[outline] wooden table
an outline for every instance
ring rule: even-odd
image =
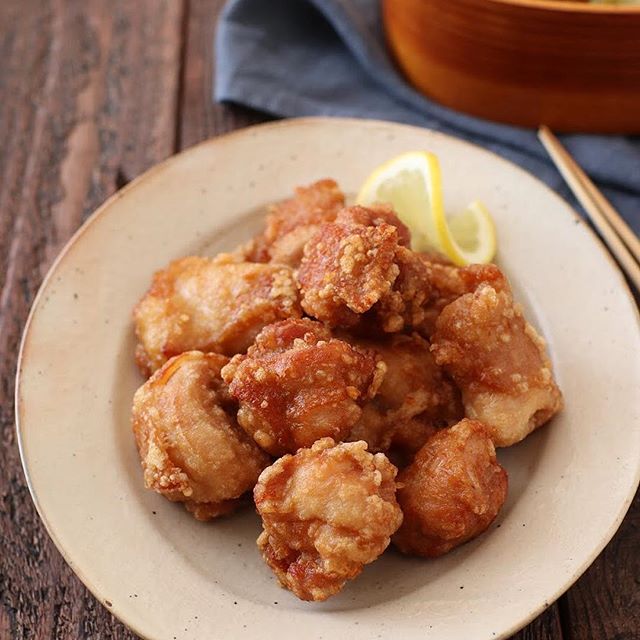
[[[268,119],[266,115],[212,103],[212,31],[223,0],[0,0],[0,620],[0,639],[131,639],[136,637],[94,599],[65,563],[44,530],[30,498],[21,467],[14,428],[14,376],[19,340],[32,300],[53,258],[92,210],[116,190],[160,160],[206,138]],[[640,638],[640,501],[638,497],[616,537],[573,588],[529,626],[514,637],[520,640],[628,640]]]

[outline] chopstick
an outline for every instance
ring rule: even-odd
[[[607,246],[636,288],[640,291],[640,241],[635,234],[592,182],[548,127],[542,125],[538,131],[538,136],[559,171],[588,215]]]

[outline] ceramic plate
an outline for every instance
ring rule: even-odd
[[[260,126],[208,141],[157,166],[110,199],[78,232],[51,269],[35,301],[22,345],[17,396],[19,440],[32,496],[50,534],[71,567],[104,605],[140,635],[155,640],[218,638],[307,638],[480,640],[506,637],[538,614],[574,582],[614,534],[629,505],[638,482],[640,454],[640,343],[636,308],[619,273],[589,230],[564,202],[529,174],[477,147],[428,130],[373,121],[304,118]],[[436,561],[405,558],[390,550],[337,596],[322,604],[303,603],[279,587],[257,552],[258,517],[250,510],[209,524],[198,523],[182,508],[145,489],[129,421],[131,398],[142,380],[134,365],[131,309],[148,287],[152,273],[176,257],[228,250],[260,229],[265,205],[289,195],[294,187],[330,175],[351,195],[375,166],[400,152],[416,149],[432,150],[441,158],[447,207],[453,212],[478,197],[493,211],[499,235],[499,260],[533,321],[547,339],[567,408],[559,417],[519,445],[498,453],[510,476],[510,498],[487,534]]]

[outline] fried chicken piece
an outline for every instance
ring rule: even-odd
[[[351,430],[346,440],[351,442],[362,441],[366,442],[370,452],[386,452],[389,450],[396,426],[396,422],[385,408],[379,397],[375,397],[363,405],[361,416]]]
[[[382,399],[386,408],[394,411],[396,416],[408,418],[427,413],[439,427],[446,426],[450,423],[452,417],[459,413],[461,409],[455,387],[436,363],[430,351],[430,344],[416,333],[409,335],[394,335],[384,341],[366,342],[379,353],[388,368],[377,395]]]
[[[271,461],[238,426],[234,416],[235,410],[234,403],[219,372],[229,359],[221,355],[190,351],[171,359],[138,389],[134,397],[132,415],[132,425],[143,467],[145,486],[163,495],[172,501],[184,502],[187,509],[199,520],[206,520],[227,513],[237,507],[240,497],[253,488],[261,472]]]
[[[326,222],[333,221],[334,217],[336,222],[353,223],[374,227],[384,223],[394,226],[398,230],[399,243],[408,246],[410,242],[410,231],[389,207],[366,208],[357,206],[340,209],[336,218],[334,206],[323,210],[322,217]],[[316,235],[320,228],[320,224],[301,224],[274,239],[269,246],[268,255],[269,262],[288,265],[294,268],[298,268],[302,259],[305,245]],[[338,205],[335,201],[332,205]]]
[[[258,336],[246,355],[238,355],[223,369],[222,376],[229,384],[230,393],[239,401],[238,421],[263,449],[276,456],[312,445],[316,440],[328,436],[340,441],[345,438],[362,413],[361,404],[376,393],[384,374],[385,368],[372,351],[353,347],[345,342],[332,338],[329,330],[320,323],[309,319],[291,319],[267,326]]]
[[[508,481],[507,473],[496,460],[495,449],[488,432],[480,422],[464,419],[459,423],[432,436],[417,454],[413,463],[399,474],[397,498],[404,514],[403,524],[393,538],[394,544],[404,553],[428,557],[436,557],[481,534],[495,518],[506,498]]]
[[[350,223],[331,223],[321,225],[320,230],[305,246],[304,253],[298,273],[298,282],[301,289],[303,309],[310,315],[333,326],[353,326],[359,322],[359,315],[367,311],[388,292],[400,271],[394,261],[398,243],[398,233],[395,227],[384,223],[371,227]]]
[[[424,324],[427,312],[426,307],[431,298],[431,287],[427,268],[424,263],[416,253],[405,247],[398,247],[395,257],[395,262],[399,269],[399,273],[389,292],[382,296],[379,302],[374,308],[372,312],[375,316],[375,327],[387,333],[399,332],[405,329],[411,329],[420,327]]]
[[[293,197],[270,207],[266,222],[266,228],[262,235],[258,236],[244,248],[246,259],[253,262],[277,262],[297,267],[302,256],[302,249],[307,240],[317,231],[320,224],[324,222],[332,222],[340,209],[344,207],[345,199],[336,182],[331,179],[324,179],[303,187],[297,187]]]
[[[302,260],[304,248],[308,241],[315,236],[321,225],[305,225],[296,228],[274,241],[269,250],[270,262],[276,264],[284,264],[294,268],[298,268]]]
[[[458,267],[451,264],[446,264],[440,257],[432,255],[418,254],[426,269],[426,276],[430,284],[430,299],[424,306],[424,315],[422,321],[415,325],[422,335],[429,337],[434,333],[437,318],[445,306],[449,304],[465,293],[472,293],[480,284],[485,283],[489,284],[497,290],[510,290],[508,282],[501,270],[494,264],[474,264],[464,267]]]
[[[396,422],[394,430],[389,454],[398,468],[404,468],[412,461],[416,454],[432,436],[445,426],[450,426],[464,416],[461,404],[459,410],[455,412],[455,418],[448,419],[446,425],[430,419],[427,413]]]
[[[357,206],[343,209],[337,216],[335,223],[323,225],[317,234],[306,243],[298,275],[302,296],[302,305],[307,313],[336,327],[353,327],[360,324],[361,332],[377,334],[380,330],[391,333],[420,326],[425,319],[425,306],[431,294],[427,267],[423,259],[404,245],[410,242],[409,231],[390,208],[371,209]]]
[[[164,270],[156,272],[150,289],[133,310],[136,333],[139,343],[136,350],[136,359],[143,374],[149,375],[173,356],[189,350],[214,351],[228,355],[245,351],[264,326],[278,320],[301,315],[297,289],[292,270],[285,266],[233,262],[235,258],[225,255],[220,258],[189,257],[174,261]]]
[[[547,421],[562,408],[562,396],[554,380],[544,341],[524,318],[521,305],[515,303],[509,290],[497,290],[487,284],[481,284],[474,293],[465,294],[444,308],[436,323],[436,331],[432,339],[432,349],[437,363],[449,373],[461,390],[467,416],[481,421],[487,426],[496,446],[509,446],[522,440],[535,429]]]
[[[409,247],[411,242],[411,233],[408,227],[402,222],[393,209],[389,205],[379,205],[369,207],[365,207],[357,205],[344,208],[339,211],[335,220],[338,223],[353,224],[357,224],[376,227],[382,224],[388,224],[396,228],[398,236],[398,243],[403,246]]]
[[[397,470],[382,453],[368,454],[365,442],[335,444],[329,437],[316,442],[310,449],[300,449],[296,455],[285,455],[263,472],[254,490],[256,507],[263,520],[263,530],[257,542],[264,558],[282,585],[303,600],[322,601],[339,592],[347,581],[356,577],[365,565],[377,559],[389,544],[390,537],[401,524],[402,514],[395,498],[396,486],[394,480]]]
[[[367,442],[371,451],[386,451],[392,446],[397,447],[410,454],[415,453],[435,430],[455,423],[464,416],[459,392],[435,362],[428,342],[415,333],[409,336],[396,334],[382,340],[351,339],[356,344],[376,351],[386,366],[386,372],[376,396],[365,404],[362,417],[352,430],[349,439],[353,441],[361,439]]]
[[[370,452],[382,452],[386,454],[396,467],[405,468],[412,460],[414,455],[438,429],[433,422],[420,416],[412,418],[393,418],[393,412],[384,411],[375,399],[364,405],[361,419],[355,425],[346,441],[352,442],[361,440],[367,443]]]
[[[445,266],[454,266],[454,264],[446,255],[435,249],[430,249],[430,250],[418,252],[420,257],[428,264],[437,264]]]

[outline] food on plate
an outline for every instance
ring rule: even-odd
[[[366,206],[384,203],[392,206],[402,221],[412,229],[412,248],[417,251],[430,251],[434,249],[447,256],[455,265],[462,266],[475,263],[490,263],[497,252],[497,241],[495,225],[489,211],[478,201],[471,202],[465,210],[449,218],[445,214],[442,180],[439,160],[433,153],[421,151],[411,151],[395,157],[374,169],[365,181],[357,197],[357,203]]]
[[[187,509],[198,519],[207,520],[229,512],[238,506],[240,498],[254,487],[260,473],[270,462],[269,458],[239,427],[234,416],[234,403],[219,373],[228,359],[221,355],[190,350],[171,359],[137,390],[134,398],[132,414],[133,430],[142,462],[145,486],[163,495],[172,501],[184,502]]]
[[[428,303],[425,307],[425,314],[422,322],[418,327],[419,332],[426,337],[430,337],[435,330],[435,323],[442,310],[449,304],[465,293],[471,293],[483,282],[489,283],[497,290],[508,289],[509,285],[502,271],[495,264],[476,264],[463,267],[458,267],[443,261],[436,256],[420,254],[427,271],[427,278],[431,286],[431,295]]]
[[[390,290],[399,273],[395,258],[398,247],[398,232],[395,227],[383,222],[376,226],[368,226],[351,222],[339,223],[328,223],[321,225],[316,235],[306,244],[297,277],[300,286],[302,307],[307,314],[333,326],[349,327],[359,323],[359,315],[368,311]]]
[[[409,248],[411,241],[411,233],[409,229],[400,219],[392,208],[387,205],[378,204],[370,207],[356,206],[345,207],[339,211],[335,219],[336,223],[355,224],[377,227],[383,224],[388,224],[396,228],[398,236],[398,244]]]
[[[376,395],[365,404],[363,415],[351,432],[349,440],[363,440],[368,443],[370,451],[386,451],[393,446],[413,455],[435,430],[455,423],[464,416],[459,391],[435,362],[428,342],[416,333],[409,335],[397,334],[377,339],[350,338],[355,344],[375,351],[386,366],[386,372]]]
[[[296,188],[294,196],[270,207],[266,220],[266,230],[243,247],[245,258],[253,262],[277,262],[295,266],[299,265],[304,245],[317,231],[321,223],[334,221],[337,214],[345,206],[345,199],[336,182],[331,179],[324,179],[313,183],[308,186]]]
[[[483,533],[495,518],[506,499],[508,479],[505,471],[496,460],[495,449],[488,431],[477,421],[465,419],[454,426],[434,434],[418,452],[413,462],[399,474],[397,499],[405,516],[402,525],[393,538],[393,542],[403,553],[428,557],[439,556]]]
[[[443,223],[439,168],[430,154],[407,154],[374,174],[360,194],[361,205],[349,206],[336,182],[328,178],[297,189],[293,197],[270,207],[265,231],[231,253],[179,259],[155,274],[150,288],[134,310],[137,364],[148,379],[134,396],[133,424],[146,486],[187,507],[199,520],[212,519],[239,507],[250,490],[264,525],[257,546],[282,585],[303,600],[322,601],[335,594],[385,551],[391,538],[404,554],[437,557],[487,530],[507,497],[507,475],[496,459],[495,448],[517,443],[563,407],[543,340],[527,322],[503,272],[494,264],[468,264],[473,256],[485,263],[495,250],[491,218],[480,205],[472,205],[464,215]]]
[[[360,207],[349,207],[340,212],[335,222],[322,225],[315,236],[307,243],[298,273],[298,279],[302,296],[302,306],[305,312],[335,327],[354,327],[362,324],[362,331],[391,333],[419,326],[424,321],[427,303],[430,298],[430,288],[424,259],[403,245],[410,239],[406,228],[387,208],[367,209]]]
[[[391,336],[384,341],[366,342],[379,353],[387,368],[387,372],[380,386],[379,397],[382,403],[398,417],[407,418],[423,415],[434,422],[435,426],[442,427],[457,422],[456,418],[462,410],[457,389],[436,363],[431,353],[429,344],[425,339],[414,333],[410,335],[400,334]]]
[[[390,538],[402,523],[402,514],[396,500],[396,469],[382,453],[372,454],[366,451],[366,442],[336,444],[333,440],[326,438],[316,442],[311,448],[300,449],[295,455],[285,455],[263,471],[254,490],[255,503],[263,523],[263,530],[258,539],[258,545],[266,562],[275,573],[282,586],[290,590],[303,600],[322,601],[340,591],[348,580],[355,578],[367,564],[378,558],[389,544]]]
[[[389,333],[418,328],[424,323],[431,294],[431,287],[424,262],[419,255],[405,247],[398,247],[396,254],[395,261],[398,268],[398,275],[389,291],[374,308],[373,312],[374,322],[374,328]]]
[[[385,372],[385,367],[372,350],[355,347],[341,340],[333,338],[329,330],[319,322],[308,319],[289,319],[265,327],[245,354],[236,355],[222,371],[223,378],[229,385],[229,391],[239,402],[238,421],[263,449],[273,455],[295,452],[298,448],[310,446],[317,440],[327,436],[343,441],[362,414],[361,404],[375,395]]]
[[[301,317],[299,297],[292,270],[284,265],[237,263],[223,254],[219,259],[192,256],[174,261],[165,269],[155,273],[150,289],[134,309],[134,319],[137,338],[136,360],[144,375],[149,375],[173,356],[189,350],[209,351],[229,355],[245,351],[263,327],[273,322],[290,317]]]
[[[443,309],[436,322],[436,330],[432,338],[432,349],[437,363],[447,371],[461,390],[466,415],[484,423],[489,430],[496,446],[510,446],[520,441],[535,429],[546,422],[562,408],[562,395],[554,379],[544,341],[524,318],[522,307],[514,301],[511,292],[505,288],[497,290],[484,282],[472,293],[462,295]]]

